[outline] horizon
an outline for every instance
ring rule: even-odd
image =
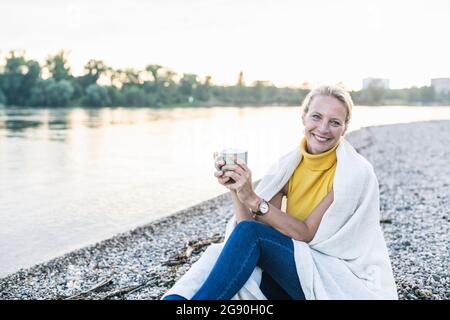
[[[305,89],[309,90],[315,87],[306,79],[302,84],[282,85],[275,84],[269,79],[264,80],[256,79],[249,83],[245,83],[245,72],[243,72],[244,86],[253,86],[255,82],[266,82],[278,88]],[[194,72],[190,74],[195,74],[200,82],[204,80],[207,76],[212,77],[211,85],[216,86],[236,86],[239,78],[239,74],[242,70],[237,75],[235,83],[218,83],[214,82],[214,76],[208,75],[204,76]],[[47,70],[45,70],[45,61],[40,61],[29,56],[25,50],[24,54],[25,60],[34,60],[38,62],[42,68],[41,72],[41,76],[43,79],[47,79],[49,75],[46,75]],[[323,82],[319,84],[341,85],[349,91],[359,91],[363,89],[362,86],[359,88],[349,88],[346,84],[341,81],[335,83]],[[418,86],[414,84],[408,87],[401,87],[393,88],[390,86],[386,90],[395,90],[410,89],[415,87],[418,88],[425,86],[430,87],[432,84],[426,84]],[[69,57],[68,62],[70,69],[71,75],[75,77],[79,77],[86,74],[84,71],[77,74],[73,73],[73,69]],[[175,80],[179,81],[183,74],[171,68],[162,65],[162,69],[167,69],[176,72]],[[360,80],[362,83],[364,79],[390,80],[391,79],[376,78],[368,77]],[[99,83],[101,85],[111,85],[111,83],[103,82],[100,76]],[[140,69],[132,68],[145,73],[145,68]],[[432,79],[450,79],[448,78],[429,78]],[[2,57],[0,52],[0,58],[6,59],[6,55]],[[64,50],[60,50],[54,53],[55,54]],[[0,64],[0,68],[4,66],[4,64]],[[15,51],[19,51],[22,49],[18,49]],[[105,64],[109,67],[112,66]],[[13,51],[15,49],[9,51],[7,52]],[[124,69],[128,69],[126,66]],[[48,57],[52,55],[47,55]],[[104,61],[100,59],[99,60]]]
[[[309,1],[282,0],[277,2],[248,0],[244,2],[194,0],[187,3],[180,0],[132,1],[117,0],[110,2],[99,0],[93,3],[83,0],[78,2],[45,0],[38,3],[28,0],[19,1],[5,0],[0,5],[0,11],[9,13],[0,21],[0,56],[4,59],[9,50],[25,50],[27,59],[34,59],[42,64],[47,56],[55,54],[61,50],[69,51],[68,59],[73,76],[83,75],[83,66],[90,59],[96,59],[115,69],[130,68],[142,70],[149,64],[159,64],[180,74],[193,73],[202,78],[210,75],[215,85],[235,85],[241,70],[247,86],[255,81],[269,81],[278,87],[298,87],[306,81],[312,87],[325,83],[342,83],[351,90],[361,90],[363,78],[389,78],[390,89],[429,86],[432,78],[450,78],[450,68],[446,67],[450,48],[443,40],[445,30],[450,30],[450,3],[443,0],[426,1],[422,0],[389,2],[385,0],[375,3],[347,0],[338,2],[329,0]]]

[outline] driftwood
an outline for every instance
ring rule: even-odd
[[[113,281],[113,277],[110,277],[105,280],[100,282],[89,289],[80,293],[74,295],[64,299],[67,300],[77,299],[87,294],[95,291],[102,287],[106,286],[107,285]]]
[[[223,236],[219,235],[215,235],[208,239],[199,240],[195,241],[188,241],[187,245],[183,251],[170,258],[166,261],[162,262],[162,265],[169,266],[176,266],[181,264],[186,263],[193,253],[197,253],[203,249],[203,247],[210,245],[210,244],[219,242],[223,240]]]
[[[97,297],[98,298],[104,299],[123,294],[128,293],[130,294],[139,290],[147,286],[152,283],[152,281],[148,281],[142,284],[132,285],[128,286],[119,288],[106,294],[105,296]],[[93,293],[100,288],[105,286],[109,284],[113,281],[113,278],[111,277],[97,284],[91,288],[87,290],[64,299],[66,300],[70,300],[87,299],[86,294]]]
[[[131,292],[138,291],[135,289],[142,289],[140,288],[144,286],[148,283],[144,283],[144,284],[133,285],[120,288],[113,291],[105,296],[102,297],[102,299],[104,299],[109,298],[114,296],[123,294]]]

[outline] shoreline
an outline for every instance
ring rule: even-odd
[[[391,259],[400,299],[450,299],[447,247],[449,228],[450,196],[450,187],[449,183],[450,171],[448,146],[450,142],[450,121],[428,121],[363,128],[345,135],[357,151],[373,164],[380,186],[381,223]],[[18,271],[0,279],[0,299],[159,299],[198,258],[210,243],[222,241],[226,222],[233,213],[229,194],[225,193],[214,198],[132,230],[27,269]]]

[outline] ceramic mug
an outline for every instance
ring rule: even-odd
[[[226,165],[233,165],[237,164],[236,160],[239,159],[243,160],[247,165],[248,153],[248,151],[244,149],[236,148],[227,148],[217,153],[217,155],[216,159],[215,166],[217,170],[221,170],[218,166],[217,161],[222,160],[224,160]],[[223,172],[230,171],[228,170],[222,170]]]

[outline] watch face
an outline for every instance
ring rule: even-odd
[[[260,211],[263,213],[267,213],[269,210],[269,204],[265,201],[263,201],[260,206]]]

